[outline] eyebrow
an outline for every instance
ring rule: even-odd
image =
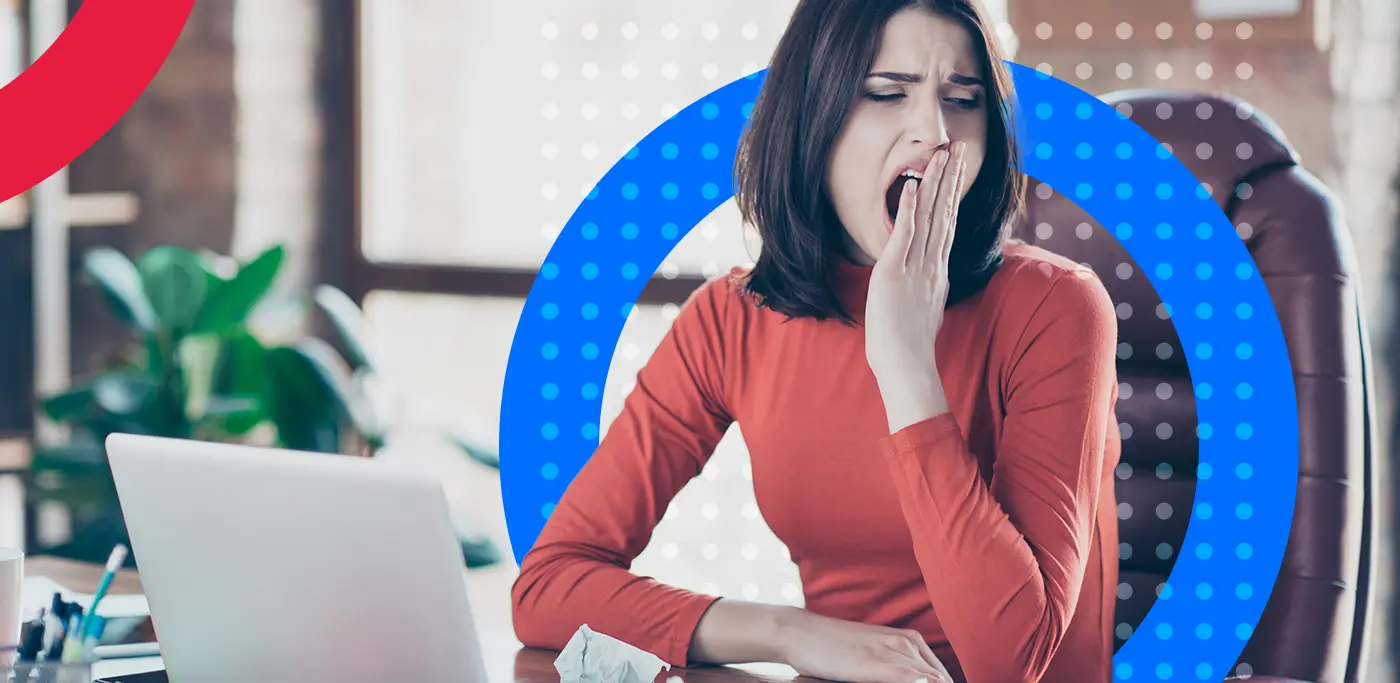
[[[924,79],[918,74],[895,72],[874,72],[867,75],[867,78],[881,78],[903,83],[918,83]],[[963,86],[978,86],[985,87],[984,81],[978,78],[956,73],[952,73],[949,79],[953,84]]]

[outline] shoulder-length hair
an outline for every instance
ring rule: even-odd
[[[852,323],[853,318],[841,305],[831,279],[833,260],[841,258],[843,229],[824,186],[830,151],[860,93],[888,19],[905,8],[917,8],[958,20],[969,33],[986,77],[987,151],[979,173],[960,206],[956,237],[950,257],[948,306],[984,288],[999,265],[1008,227],[1023,207],[1024,177],[1021,173],[1012,117],[1012,82],[990,24],[976,0],[800,0],[776,50],[738,148],[735,171],[737,203],[744,221],[757,229],[761,242],[760,254],[744,281],[744,288],[764,306],[791,317],[835,318]]]

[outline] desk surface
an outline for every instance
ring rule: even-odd
[[[510,632],[490,632],[483,628],[484,646],[488,675],[492,683],[558,683],[559,678],[553,664],[558,652],[522,647]],[[815,683],[818,679],[796,676],[790,668],[772,665],[746,665],[731,667],[713,667],[663,672],[656,681],[661,682],[674,675],[689,683]],[[102,566],[41,557],[26,558],[26,574],[30,576],[45,576],[71,590],[90,593],[94,591],[102,573]],[[123,571],[116,576],[109,590],[114,594],[138,594],[142,592],[139,577],[134,571]],[[503,590],[508,591],[508,585],[494,585],[501,582],[487,577],[478,589],[483,593],[479,601],[477,595],[472,596],[473,602],[488,602]],[[469,591],[473,592],[472,578],[469,573]]]

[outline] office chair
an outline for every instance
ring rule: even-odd
[[[1336,198],[1307,171],[1277,125],[1242,101],[1219,95],[1138,90],[1112,93],[1101,98],[1172,149],[1176,157],[1210,189],[1253,256],[1277,309],[1291,359],[1299,406],[1300,469],[1295,517],[1280,575],[1260,622],[1232,673],[1256,681],[1363,682],[1374,575],[1375,463],[1375,407],[1371,364],[1353,247]],[[1170,572],[1192,515],[1198,450],[1194,392],[1181,344],[1149,279],[1112,234],[1064,196],[1030,180],[1027,215],[1013,228],[1016,237],[1092,267],[1119,308],[1120,340],[1132,349],[1117,362],[1122,393],[1116,410],[1123,434],[1123,462],[1115,476],[1117,498],[1140,512],[1120,521],[1121,540],[1134,550],[1120,561],[1120,587],[1115,620],[1118,646],[1144,618]],[[1177,512],[1164,521],[1151,513],[1162,501]],[[1164,542],[1174,550],[1165,560],[1155,550]],[[1162,119],[1157,107],[1170,105],[1171,115]]]

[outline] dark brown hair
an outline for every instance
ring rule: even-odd
[[[958,20],[969,32],[986,77],[987,149],[982,168],[960,206],[957,233],[950,258],[948,306],[982,289],[1000,264],[1007,228],[1023,206],[1024,177],[1020,170],[1012,116],[1012,82],[989,22],[976,0],[800,0],[776,50],[739,146],[735,171],[737,202],[744,221],[756,227],[762,242],[760,254],[745,281],[745,289],[763,305],[791,317],[835,318],[851,323],[851,315],[843,309],[831,281],[831,262],[841,257],[843,229],[824,187],[829,155],[874,61],[885,24],[895,13],[912,7]]]

